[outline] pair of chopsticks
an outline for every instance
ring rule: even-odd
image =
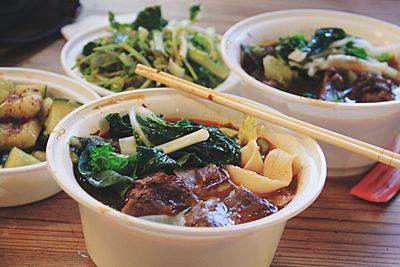
[[[235,98],[223,93],[217,92],[213,90],[150,67],[141,64],[137,64],[135,72],[140,75],[173,88],[177,89],[220,104],[264,120],[303,134],[313,138],[350,151],[396,168],[400,168],[400,155],[391,151],[367,143],[311,124],[273,111],[249,101]]]

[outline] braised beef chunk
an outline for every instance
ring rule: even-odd
[[[203,200],[208,200],[210,197],[223,199],[234,189],[229,180],[229,176],[225,170],[220,166],[210,164],[202,168],[180,169],[174,170],[174,173],[184,182],[188,189],[192,190],[199,198]]]
[[[186,185],[184,181],[175,175],[168,175],[162,172],[158,172],[142,179],[135,181],[134,186],[128,194],[127,201],[121,212],[137,217],[149,215],[166,215],[173,216],[197,202],[197,198]]]
[[[332,69],[325,71],[321,86],[320,91],[318,94],[317,98],[320,99],[332,101],[336,101],[340,100],[340,92],[344,90],[345,88],[345,80],[341,73],[335,69]]]
[[[370,73],[361,73],[358,78],[356,82],[352,87],[350,93],[346,96],[358,102],[377,102],[393,100],[396,98],[392,91],[396,86],[393,81],[382,76]]]
[[[195,194],[199,196],[200,199],[205,200],[209,199],[211,197],[223,199],[229,194],[229,192],[233,190],[233,186],[229,182],[229,176],[227,172],[220,166],[218,166],[211,164],[198,170],[197,171],[197,183],[194,190]]]
[[[186,168],[184,169],[178,169],[174,170],[174,173],[183,181],[185,185],[189,190],[193,190],[197,182],[197,178],[196,176],[198,168]]]
[[[244,223],[252,221],[265,217],[274,213],[278,211],[278,208],[273,204],[264,199],[261,198],[256,195],[243,187],[241,187],[236,189],[234,194],[223,201],[228,208],[231,213],[231,218],[238,224]]]
[[[185,226],[198,227],[220,227],[234,225],[234,221],[230,217],[230,213],[227,207],[224,203],[217,200],[210,200],[206,201],[201,201],[194,206],[193,206],[184,214],[185,220]]]

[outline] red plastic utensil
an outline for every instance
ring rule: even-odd
[[[393,168],[388,165],[382,163],[378,163],[366,176],[351,189],[350,193],[355,196],[371,202],[382,203],[388,202],[391,199],[397,194],[400,189],[400,169]],[[400,152],[400,139],[398,139],[394,152]]]

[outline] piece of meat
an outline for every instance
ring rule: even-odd
[[[209,200],[207,201],[201,201],[194,206],[193,206],[184,214],[185,220],[185,226],[196,227],[221,227],[233,225],[236,223],[230,218],[230,213],[227,207],[224,203],[217,200]]]
[[[384,77],[380,75],[369,73],[360,73],[358,79],[350,89],[348,94],[345,95],[353,100],[355,100],[360,103],[375,102],[379,102],[392,100],[396,99],[392,91],[397,85],[391,80]]]
[[[345,88],[345,80],[341,73],[339,72],[335,69],[329,69],[324,72],[324,76],[321,83],[320,90],[317,96],[317,99],[319,99],[331,101],[336,101],[341,100],[337,98],[341,96],[339,92],[343,91]]]
[[[259,197],[250,191],[242,187],[240,187],[235,190],[235,193],[224,200],[224,204],[228,207],[231,214],[231,219],[235,221],[236,224],[239,224],[253,221],[270,215],[278,211],[278,208],[273,204],[264,199]]]
[[[223,199],[228,196],[228,195],[234,188],[229,181],[229,174],[221,167],[223,166],[219,166],[212,164],[207,165],[207,166],[197,170],[196,175],[197,182],[193,192],[201,199],[206,200],[210,198],[218,198]]]
[[[178,169],[174,170],[174,173],[183,181],[185,185],[189,190],[193,190],[197,182],[197,178],[196,176],[198,168],[187,168],[183,169]]]
[[[157,172],[146,177],[140,180],[135,181],[134,186],[128,194],[126,203],[121,212],[137,217],[149,215],[166,215],[173,216],[185,209],[197,203],[198,199],[190,190],[182,179],[175,175],[168,175],[162,172]]]

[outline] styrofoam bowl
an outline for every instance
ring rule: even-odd
[[[111,32],[107,30],[108,26],[102,27],[88,31],[74,37],[65,44],[62,50],[61,55],[61,63],[64,70],[67,75],[72,78],[76,80],[89,87],[102,96],[110,95],[115,94],[115,92],[92,83],[86,81],[80,72],[78,68],[73,68],[76,64],[77,59],[81,56],[82,50],[85,45],[89,42],[97,39],[103,37],[111,36]],[[235,74],[231,73],[225,81],[215,88],[216,91],[225,92],[237,92],[242,84],[239,79]]]
[[[55,182],[47,168],[47,162],[42,162],[37,164],[14,168],[4,169],[0,169],[0,207],[6,207],[26,204],[41,200],[57,193],[61,190]],[[69,78],[56,74],[44,71],[22,68],[0,68],[0,77],[17,83],[34,84],[46,84],[48,87],[48,93],[50,96],[67,98],[78,101],[82,103],[87,103],[100,97],[92,91]]]
[[[323,153],[318,144],[310,138],[297,134],[275,125],[264,123],[269,131],[285,145],[295,147],[297,153],[306,163],[300,175],[297,194],[285,208],[268,217],[244,224],[220,228],[195,228],[169,225],[148,221],[124,214],[101,203],[92,197],[82,189],[75,179],[69,154],[69,141],[72,136],[86,136],[100,129],[105,115],[114,112],[126,113],[135,104],[144,104],[155,113],[170,117],[200,118],[216,121],[227,121],[240,122],[243,114],[209,101],[196,98],[190,95],[171,89],[153,89],[132,91],[106,97],[86,105],[69,114],[56,128],[48,141],[47,154],[50,169],[60,187],[70,196],[78,202],[85,240],[89,254],[97,266],[112,266],[181,267],[185,266],[198,267],[202,266],[217,267],[222,266],[237,267],[241,266],[264,267],[271,263],[287,220],[304,210],[317,198],[325,182],[326,167]]]
[[[349,13],[325,10],[301,9],[294,9],[260,14],[241,21],[234,25],[224,34],[221,45],[223,58],[231,70],[237,74],[244,83],[242,95],[249,98],[272,107],[286,114],[323,127],[390,150],[400,130],[400,100],[375,103],[360,103],[354,104],[329,102],[302,97],[279,90],[258,81],[244,71],[240,64],[240,44],[258,44],[268,41],[278,40],[278,38],[296,33],[303,33],[309,36],[318,28],[325,27],[336,27],[343,28],[346,32],[366,39],[376,45],[384,45],[396,43],[400,43],[400,27],[376,19]],[[324,143],[320,143],[325,153],[327,159],[329,176],[345,176],[363,173],[376,162],[347,151]]]

